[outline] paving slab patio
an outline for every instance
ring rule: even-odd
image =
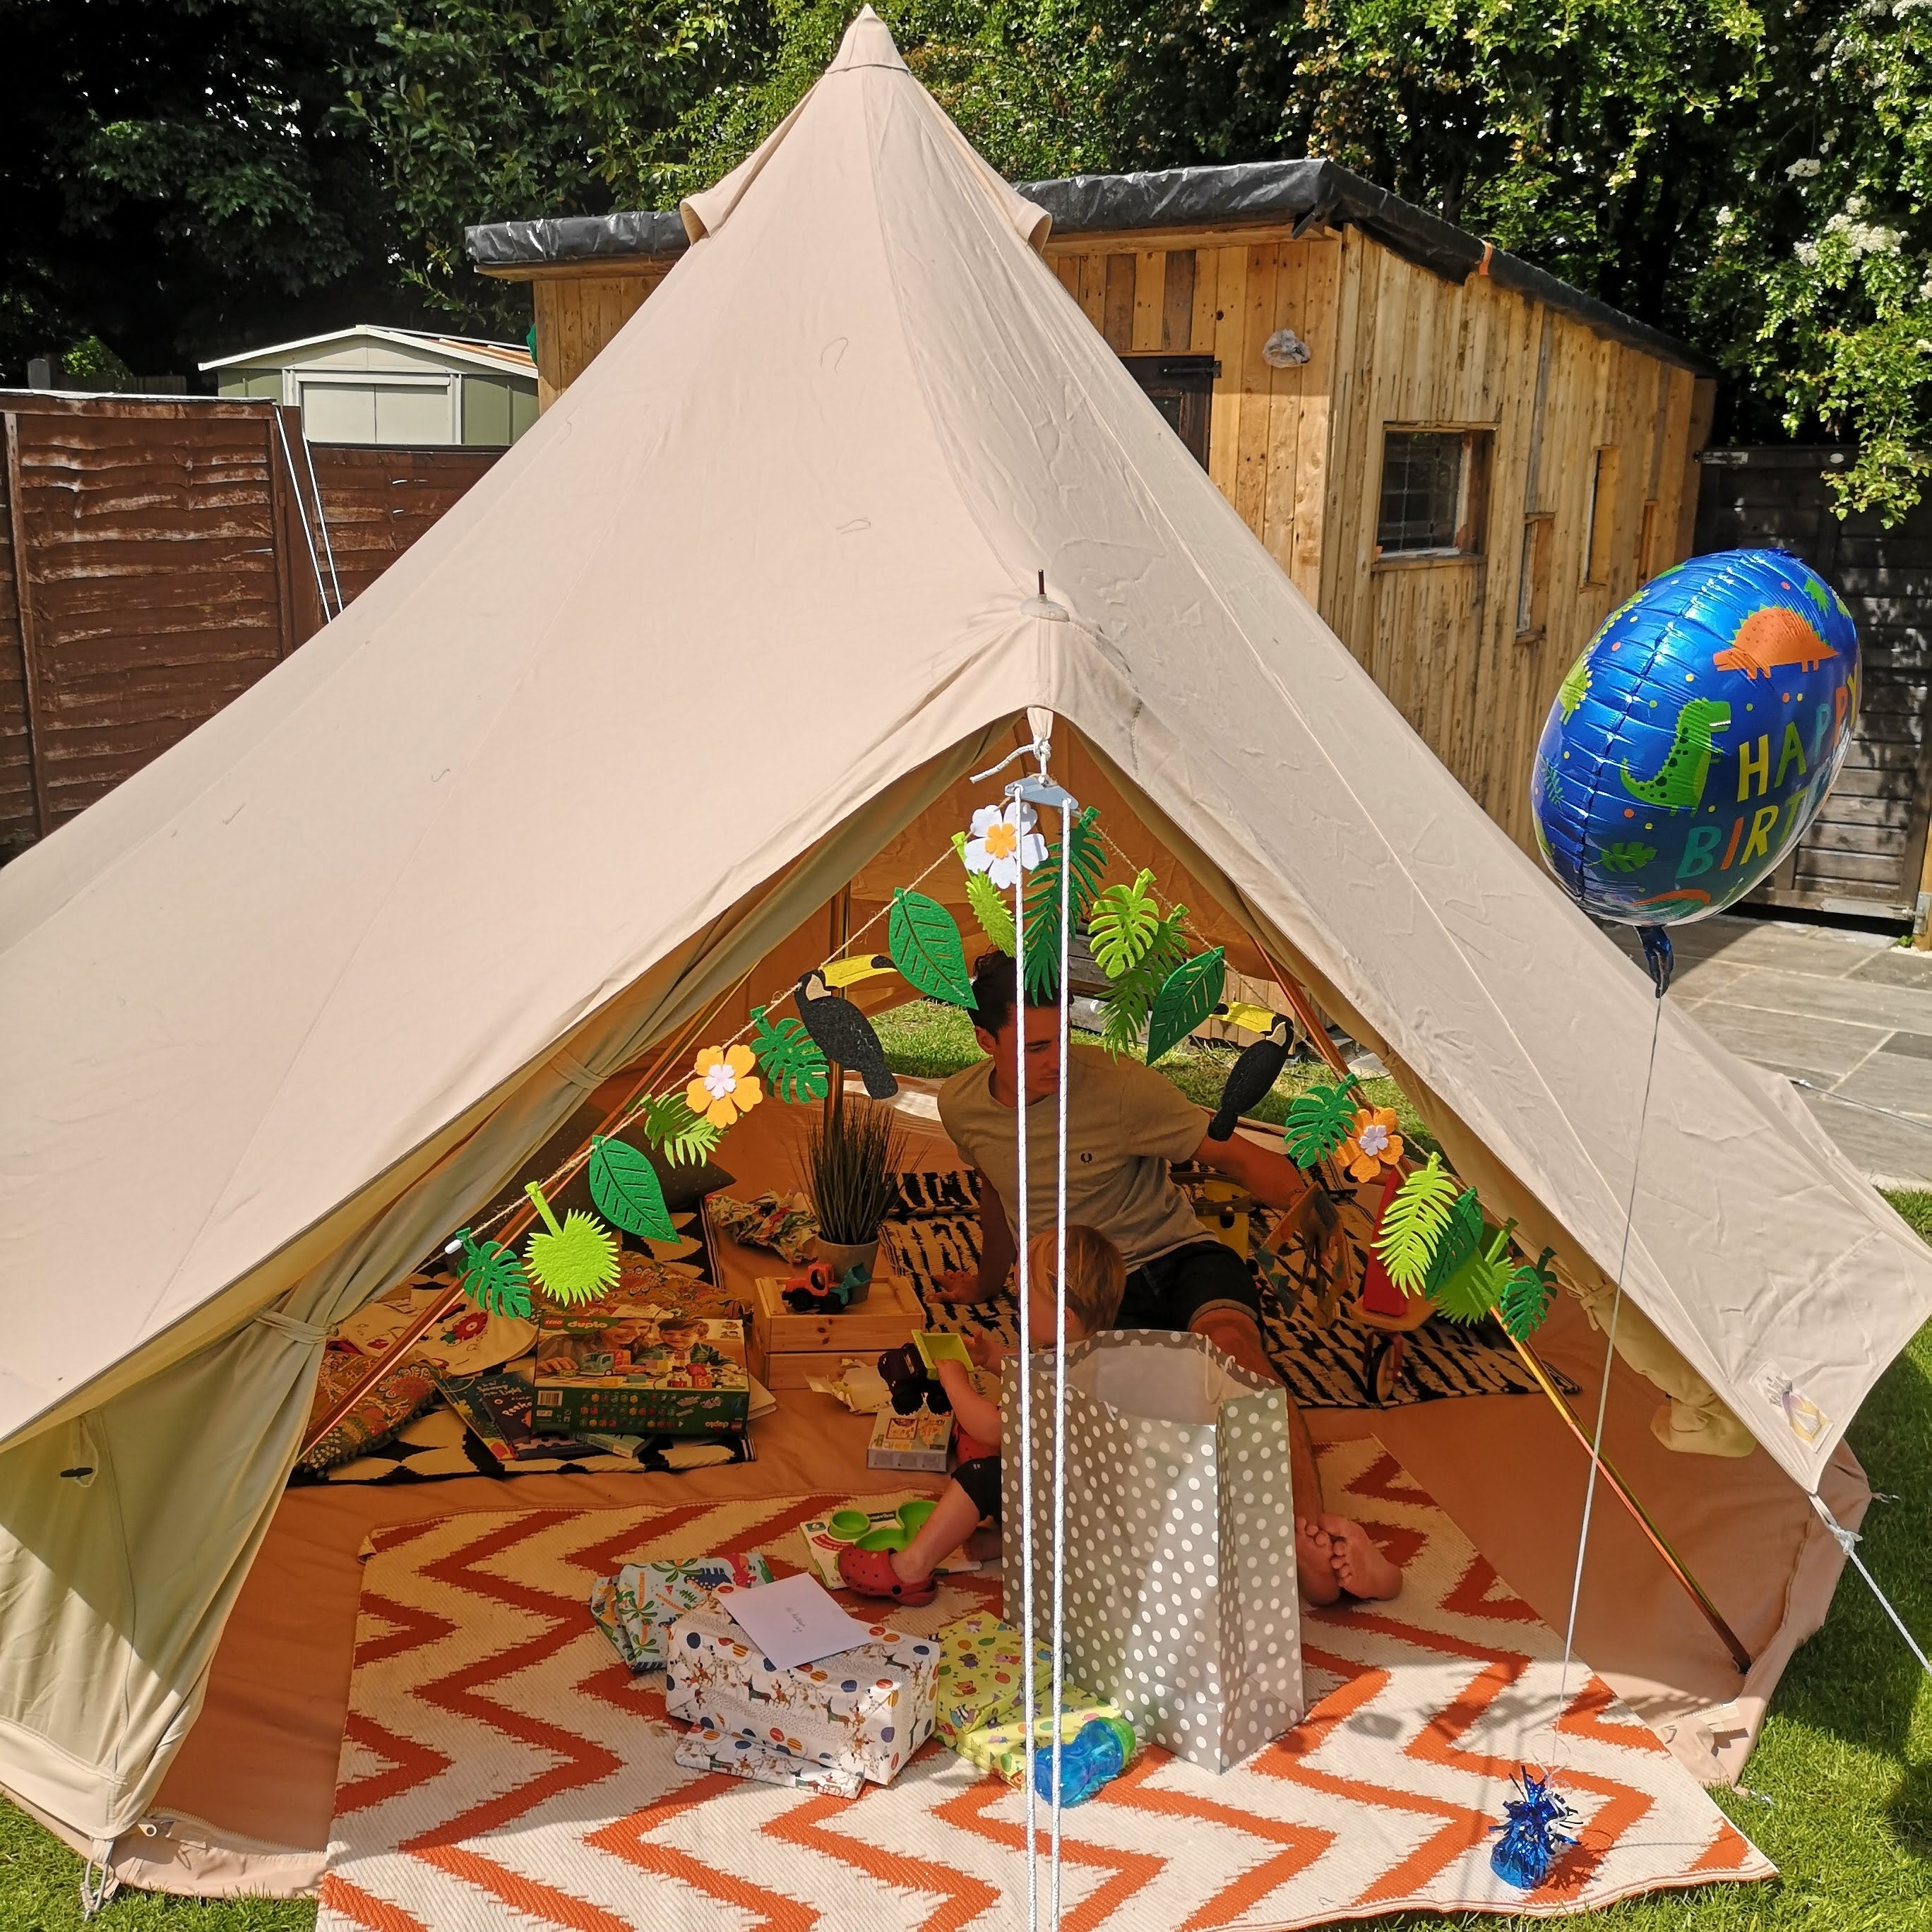
[[[1738,1055],[1796,1082],[1801,1095],[1849,1159],[1879,1186],[1932,1189],[1932,953],[1904,950],[1876,934],[1722,915],[1673,932],[1677,969],[1670,995]],[[1632,958],[1641,960],[1640,946],[1631,928],[1612,926],[1605,929]]]

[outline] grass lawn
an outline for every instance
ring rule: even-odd
[[[1863,1584],[1848,1570],[1825,1628],[1796,1654],[1745,1774],[1754,1796],[1720,1790],[1716,1801],[1783,1871],[1768,1885],[1659,1894],[1612,1908],[1587,1922],[1624,1932],[1932,1932],[1932,1689]],[[1932,1325],[1883,1376],[1852,1425],[1850,1436],[1876,1492],[1898,1498],[1874,1504],[1862,1552],[1922,1642],[1932,1633]],[[0,1932],[62,1932],[79,1925],[79,1861],[15,1810],[0,1804]],[[250,1900],[201,1903],[150,1894],[123,1894],[97,1922],[109,1932],[278,1932],[313,1925],[315,1907],[303,1902]],[[902,1072],[940,1076],[976,1057],[964,1015],[921,1004],[883,1016],[878,1028],[890,1059]],[[1210,1049],[1180,1049],[1161,1069],[1193,1097],[1211,1104],[1227,1060]],[[1539,1920],[1407,1916],[1361,1922],[1413,1932],[1456,1924],[1492,1929],[1544,1924]],[[1393,1082],[1366,1083],[1378,1103],[1396,1106],[1404,1132],[1432,1144]],[[1316,1069],[1292,1066],[1257,1113],[1274,1119]],[[1932,1192],[1890,1197],[1919,1232],[1932,1242]]]

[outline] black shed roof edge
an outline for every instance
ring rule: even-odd
[[[1405,259],[1454,283],[1481,272],[1503,287],[1580,320],[1600,336],[1623,343],[1702,375],[1714,373],[1709,364],[1680,340],[1593,298],[1552,274],[1405,201],[1331,160],[1311,159],[1253,162],[1132,173],[1081,176],[1015,184],[1016,191],[1050,214],[1056,236],[1144,229],[1291,223],[1352,224]],[[674,212],[637,212],[470,226],[465,231],[469,255],[478,268],[526,267],[608,259],[677,256],[688,246],[681,219]]]

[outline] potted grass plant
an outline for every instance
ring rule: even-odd
[[[905,1158],[904,1134],[894,1110],[882,1106],[854,1102],[832,1108],[808,1130],[803,1156],[803,1182],[818,1222],[818,1254],[840,1279],[854,1267],[863,1266],[868,1280],[876,1273],[880,1226],[896,1197],[896,1176]],[[867,1290],[862,1287],[853,1300],[864,1299]]]

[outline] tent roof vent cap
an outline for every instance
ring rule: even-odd
[[[1068,622],[1071,615],[1065,606],[1048,596],[1046,588],[1044,571],[1038,572],[1036,593],[1023,600],[1020,606],[1021,614],[1053,622]]]

